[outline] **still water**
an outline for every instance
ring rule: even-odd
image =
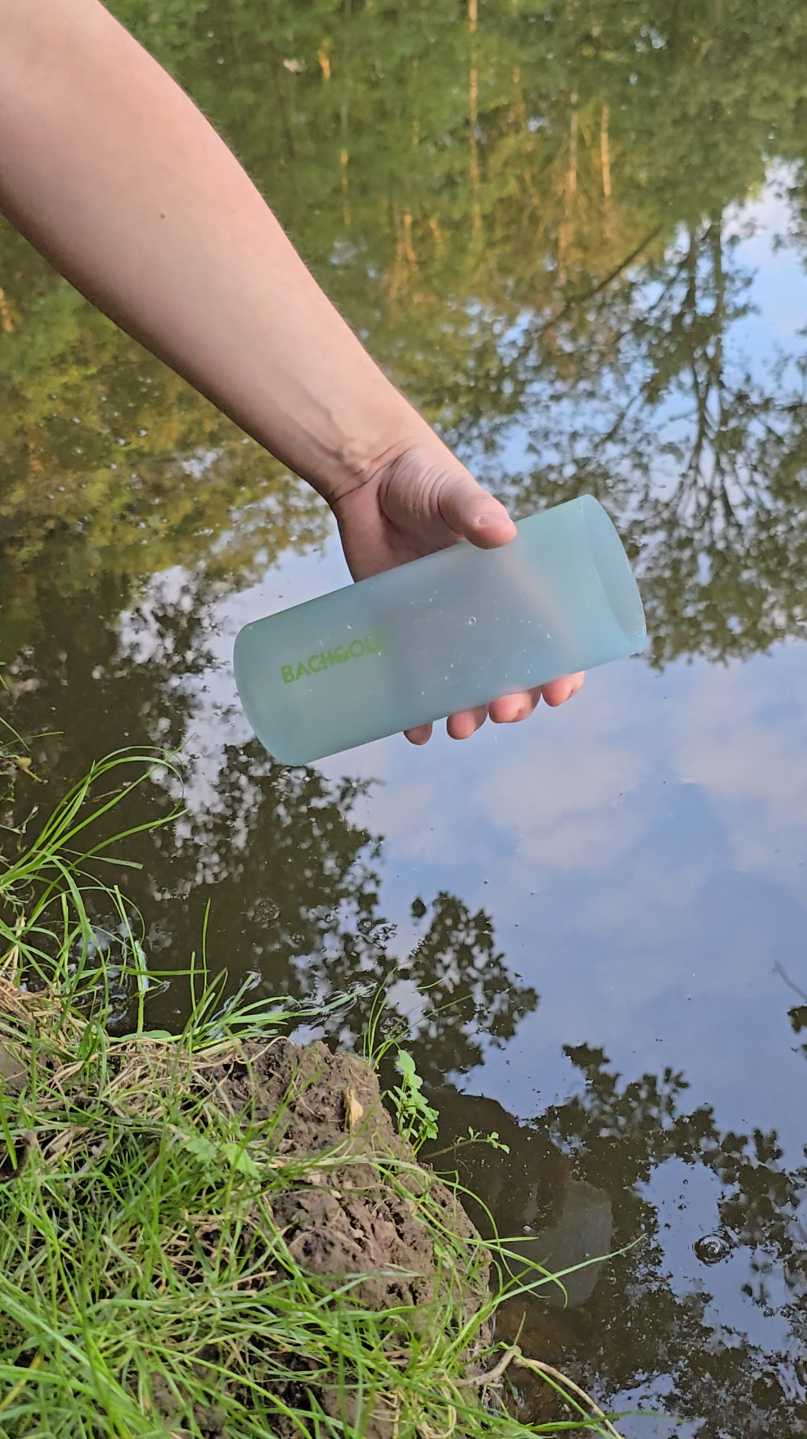
[[[7,716],[28,736],[52,800],[100,755],[130,743],[178,746],[186,757],[188,815],[174,827],[130,843],[145,869],[120,878],[144,914],[153,969],[182,968],[198,945],[209,900],[208,963],[263,993],[318,997],[391,974],[390,1002],[413,1026],[412,1050],[443,1114],[443,1144],[473,1128],[498,1131],[511,1153],[463,1150],[463,1171],[505,1231],[551,1265],[622,1248],[607,1264],[571,1277],[568,1308],[532,1300],[503,1321],[535,1355],[567,1367],[608,1406],[650,1411],[621,1422],[630,1439],[789,1435],[807,1433],[807,648],[807,401],[804,393],[807,224],[807,18],[793,3],[571,3],[543,8],[521,0],[277,3],[273,0],[116,0],[112,7],[183,81],[234,146],[318,276],[381,362],[486,481],[521,514],[588,490],[603,499],[629,541],[646,602],[652,645],[644,659],[596,672],[569,706],[455,745],[442,734],[420,752],[396,738],[300,771],[275,768],[251,738],[235,698],[229,658],[240,624],[348,580],[327,512],[316,497],[76,296],[7,226],[0,227],[0,644]],[[152,999],[152,1022],[178,1025],[188,1001],[184,979]],[[348,1044],[367,1018],[361,1002],[330,1029]],[[523,1418],[541,1417],[541,1394],[524,1390]],[[165,801],[143,796],[142,818]]]

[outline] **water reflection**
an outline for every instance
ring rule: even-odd
[[[530,1259],[572,1266],[643,1237],[633,1248],[567,1277],[568,1303],[560,1317],[555,1306],[561,1297],[546,1290],[543,1302],[515,1299],[502,1320],[502,1337],[513,1338],[520,1332],[536,1353],[549,1349],[605,1387],[612,1403],[667,1413],[675,1423],[640,1421],[630,1434],[797,1434],[806,1417],[803,1352],[807,1262],[798,1209],[807,1188],[807,1165],[788,1170],[775,1133],[720,1131],[711,1106],[685,1107],[686,1079],[668,1070],[621,1083],[603,1051],[583,1045],[566,1053],[586,1083],[582,1095],[553,1106],[530,1123],[518,1123],[495,1101],[442,1091],[443,1143],[461,1138],[469,1130],[495,1130],[511,1151],[459,1149],[455,1156],[458,1170],[486,1203],[504,1237],[530,1232],[523,1249]],[[671,1265],[670,1233],[690,1182],[695,1186],[707,1175],[714,1177],[722,1259],[733,1254],[733,1283],[720,1286],[699,1241],[687,1276]],[[523,1418],[535,1421],[545,1410],[545,1394],[525,1384]],[[758,1312],[737,1325],[735,1290]],[[671,1197],[662,1198],[669,1170],[676,1176]],[[474,1215],[483,1229],[489,1226],[484,1211]]]
[[[651,662],[597,674],[568,713],[415,754],[392,741],[307,771],[281,771],[249,740],[233,696],[229,650],[239,623],[347,580],[319,500],[61,284],[8,227],[0,224],[0,647],[9,717],[32,736],[46,792],[18,782],[19,817],[122,743],[162,742],[186,752],[189,815],[133,849],[145,868],[119,878],[146,915],[152,967],[186,964],[210,900],[209,962],[265,992],[309,996],[392,975],[391,1004],[412,1022],[412,1051],[443,1111],[443,1146],[473,1129],[496,1129],[511,1151],[461,1149],[456,1160],[504,1230],[556,1262],[644,1241],[573,1280],[566,1310],[539,1299],[515,1306],[503,1326],[550,1360],[567,1364],[607,1403],[655,1408],[660,1419],[624,1421],[629,1435],[798,1435],[807,1422],[804,901],[807,677],[803,656],[805,560],[805,79],[802,14],[786,0],[749,7],[583,3],[541,11],[523,3],[302,4],[116,0],[114,8],[180,76],[234,144],[328,289],[385,366],[520,511],[593,490],[626,528],[643,583],[652,634]],[[154,1022],[178,1024],[188,999],[183,980],[151,1002]],[[351,1044],[367,1020],[369,996],[333,1023],[332,1038]],[[142,790],[134,823],[170,802]],[[524,1415],[539,1413],[539,1395],[524,1388]]]
[[[805,459],[807,452],[806,358],[801,337],[791,336],[789,353],[777,354],[768,335],[769,354],[746,356],[735,335],[754,308],[744,246],[760,222],[752,210],[721,214],[683,231],[658,262],[644,264],[615,296],[599,297],[596,305],[613,328],[599,350],[570,358],[562,376],[536,352],[532,369],[547,398],[562,410],[531,425],[531,442],[543,463],[505,488],[525,513],[561,483],[562,491],[599,490],[621,518],[637,549],[652,638],[652,659],[659,666],[681,655],[700,653],[714,659],[748,655],[800,630],[805,621],[800,578],[804,559]],[[772,181],[766,193],[769,204],[775,204],[777,185]]]
[[[127,841],[127,856],[143,864],[140,873],[122,869],[114,877],[147,919],[151,968],[178,967],[198,948],[201,912],[212,902],[207,946],[216,968],[232,970],[232,988],[245,972],[254,974],[256,995],[284,993],[295,997],[324,998],[364,982],[366,994],[340,1023],[343,1043],[356,1042],[367,1028],[375,992],[396,973],[403,1004],[423,995],[415,1053],[423,1077],[441,1077],[446,1047],[458,1069],[471,1069],[482,1060],[483,1040],[501,1045],[513,1037],[519,1020],[538,1002],[534,989],[516,982],[495,942],[491,920],[484,908],[473,910],[448,890],[412,895],[408,910],[419,935],[404,960],[388,953],[395,928],[380,909],[381,839],[355,817],[356,803],[372,789],[372,782],[277,766],[254,741],[246,746],[224,745],[212,773],[190,760],[187,775],[188,814],[159,833]],[[148,735],[168,746],[182,743],[194,710],[189,683],[212,665],[198,592],[180,591],[173,601],[150,606],[147,633],[161,637],[144,655],[137,644],[121,646],[112,628],[81,606],[82,629],[69,599],[59,610],[59,624],[7,667],[6,680],[16,724],[27,734],[45,736],[35,744],[37,764],[54,788],[124,741]],[[179,982],[153,1005],[151,1021],[162,1027],[180,1023],[189,1001],[187,986]],[[170,806],[171,795],[153,787],[133,797],[126,822],[136,826]],[[30,810],[30,793],[20,784],[14,821],[20,824]],[[70,709],[82,692],[89,708],[79,724],[69,722]],[[137,638],[147,618],[142,610],[130,614],[131,633]]]

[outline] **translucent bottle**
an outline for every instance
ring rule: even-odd
[[[495,550],[482,550],[465,542],[244,626],[236,638],[234,661],[236,684],[246,714],[263,746],[281,763],[302,764],[643,650],[646,636],[642,602],[622,544],[607,513],[592,496],[584,496],[519,521],[515,540]]]

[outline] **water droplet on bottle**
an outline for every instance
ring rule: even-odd
[[[476,617],[475,616],[471,616],[468,620],[469,625],[475,625],[476,621]]]
[[[708,1265],[716,1264],[727,1258],[732,1249],[732,1245],[727,1235],[719,1230],[701,1237],[694,1243],[693,1248],[696,1255],[701,1262]]]

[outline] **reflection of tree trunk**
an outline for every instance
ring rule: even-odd
[[[686,262],[687,286],[680,314],[681,329],[687,340],[689,370],[695,405],[695,431],[684,477],[684,496],[692,506],[693,516],[708,524],[714,540],[718,530],[738,523],[736,505],[748,497],[737,468],[731,433],[731,416],[726,414],[726,389],[724,369],[724,333],[727,320],[726,279],[723,261],[722,213],[718,213],[702,228],[690,231]],[[711,310],[704,309],[703,299],[712,301]],[[709,273],[702,275],[704,261],[708,261]]]
[[[520,67],[514,67],[512,73],[512,80],[515,93],[515,102],[513,108],[513,117],[521,130],[526,129],[526,110],[520,83]]]
[[[611,218],[611,177],[609,131],[609,107],[607,103],[602,105],[600,141],[600,147],[606,235],[610,232]]]
[[[417,269],[417,259],[412,240],[412,218],[411,211],[404,211],[402,226],[398,233],[395,258],[390,285],[390,299],[395,299],[407,267],[411,269]],[[436,225],[436,220],[432,225],[433,232]]]
[[[0,287],[0,324],[4,332],[10,333],[14,330],[14,325],[10,307],[3,291]]]
[[[519,66],[515,66],[512,71],[512,79],[515,95],[515,99],[511,112],[511,117],[516,128],[524,137],[526,141],[526,151],[528,158],[534,148],[530,143],[531,139],[528,128],[526,107],[521,86],[521,72]],[[540,198],[534,182],[534,176],[529,162],[523,173],[524,184],[530,198],[532,205],[537,206]],[[516,0],[512,0],[512,6],[514,13],[516,9]]]
[[[404,215],[403,253],[409,264],[416,268],[417,261],[412,242],[412,217],[411,212],[406,211]]]
[[[713,218],[710,226],[715,290],[715,303],[714,312],[716,324],[716,340],[715,353],[720,373],[722,376],[723,356],[723,338],[726,316],[725,291],[725,277],[722,259],[722,213]]]
[[[395,299],[401,286],[406,281],[407,271],[419,268],[413,242],[413,218],[411,210],[407,204],[402,215],[397,206],[393,206],[393,221],[396,240],[395,258],[392,268],[390,284],[390,299]],[[418,148],[420,137],[420,122],[418,114],[414,114],[412,119],[411,144],[413,152]],[[411,72],[412,84],[410,94],[416,98],[418,93],[418,60],[414,59]],[[430,223],[433,234],[437,224],[436,220]],[[418,167],[413,159],[412,168],[415,173]]]
[[[481,209],[479,199],[479,190],[480,178],[479,173],[477,127],[478,119],[478,83],[477,54],[475,38],[477,27],[477,0],[468,0],[468,26],[471,37],[470,60],[469,93],[470,147],[469,174],[473,200],[473,226],[476,231],[481,228]]]
[[[443,250],[445,243],[437,217],[433,216],[428,221],[430,230],[432,234],[435,243],[435,247],[438,252]]]
[[[611,196],[611,180],[609,134],[609,106],[605,103],[602,108],[601,127],[601,157],[603,192],[605,199],[609,200]]]
[[[349,201],[348,154],[347,146],[343,144],[340,153],[341,180],[343,196],[343,220],[346,227],[351,225],[351,215]],[[343,126],[343,133],[346,129],[346,122]],[[345,113],[345,107],[343,107],[343,117]]]
[[[689,363],[697,414],[695,439],[688,466],[690,481],[694,481],[696,488],[704,448],[708,437],[709,427],[708,404],[708,388],[702,384],[698,368],[698,359],[693,331],[697,329],[698,305],[697,273],[698,269],[698,232],[690,230],[687,257],[687,286],[684,304],[690,347]]]
[[[710,364],[711,374],[710,378],[715,397],[714,434],[715,476],[718,482],[725,523],[729,524],[737,518],[728,488],[723,446],[725,416],[724,371],[724,333],[726,322],[725,276],[722,252],[722,212],[712,218],[709,230],[714,289],[714,344]]]
[[[570,127],[568,164],[563,187],[564,201],[564,217],[558,232],[558,263],[559,281],[561,285],[565,284],[567,276],[566,271],[566,262],[573,229],[573,208],[577,187],[578,119],[576,107],[577,95],[573,93]]]

